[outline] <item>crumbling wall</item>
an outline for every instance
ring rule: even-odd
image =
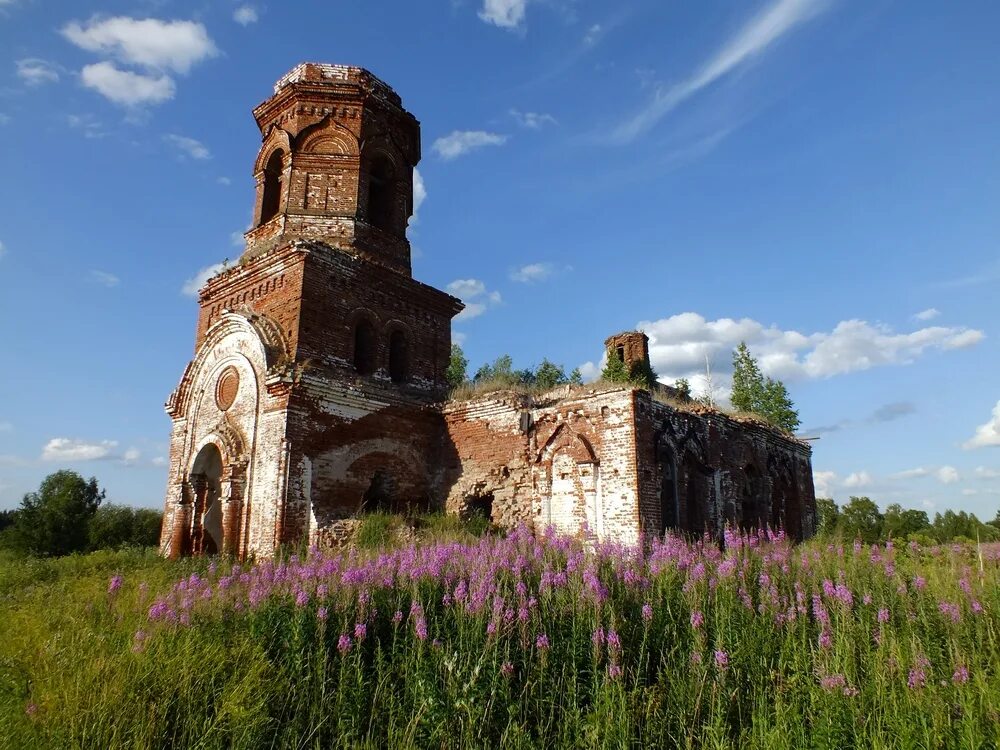
[[[448,511],[463,513],[483,498],[490,497],[493,521],[509,527],[524,522],[539,530],[551,526],[562,532],[594,538],[615,538],[624,541],[636,540],[639,521],[633,422],[634,402],[631,389],[614,388],[602,389],[564,387],[535,398],[511,393],[496,393],[466,402],[451,402],[443,408],[449,441],[454,445],[454,463],[445,466],[444,487]]]
[[[645,533],[661,534],[667,529],[720,536],[725,525],[742,528],[781,527],[795,540],[810,536],[815,531],[815,501],[811,469],[811,451],[808,445],[761,422],[733,418],[718,411],[689,404],[681,408],[655,400],[647,391],[637,392],[636,429],[638,450],[641,524]]]

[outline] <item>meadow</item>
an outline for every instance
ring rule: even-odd
[[[46,561],[0,558],[0,736],[13,748],[641,747],[646,748],[980,748],[1000,745],[1000,647],[998,631],[1000,548],[971,545],[931,546],[814,541],[795,547],[778,535],[727,535],[725,546],[670,537],[636,549],[606,544],[590,550],[571,539],[522,531],[433,533],[403,545],[377,533],[361,547],[336,553],[311,551],[247,565],[208,559],[167,562],[150,551],[101,552]]]

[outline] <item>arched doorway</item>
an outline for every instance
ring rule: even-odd
[[[674,452],[670,446],[662,444],[658,447],[657,456],[661,476],[660,499],[660,516],[659,537],[663,536],[667,530],[676,528],[678,523],[677,465]]]
[[[217,445],[208,442],[199,452],[192,466],[190,481],[193,493],[194,507],[192,527],[192,553],[197,554],[217,554],[224,549],[223,517],[221,493],[221,484],[223,468],[222,454]]]

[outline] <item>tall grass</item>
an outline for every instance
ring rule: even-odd
[[[198,561],[173,564],[127,552],[89,564],[84,557],[25,590],[23,573],[2,573],[0,581],[13,581],[0,604],[5,633],[0,649],[0,738],[11,738],[13,747],[492,747],[863,748],[996,747],[1000,739],[999,554],[994,548],[979,558],[974,547],[789,546],[784,540],[729,537],[726,549],[669,538],[638,550],[608,544],[591,551],[570,539],[519,533],[427,542],[376,552],[355,550],[241,567]]]

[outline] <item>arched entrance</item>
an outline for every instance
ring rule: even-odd
[[[658,447],[657,456],[661,476],[660,499],[660,518],[659,535],[661,539],[667,531],[678,526],[679,515],[677,485],[677,466],[674,452],[669,445],[662,444]]]
[[[199,452],[192,466],[190,481],[193,497],[192,541],[191,550],[193,554],[216,554],[224,550],[223,513],[221,491],[223,464],[221,450],[213,443],[208,443]]]

